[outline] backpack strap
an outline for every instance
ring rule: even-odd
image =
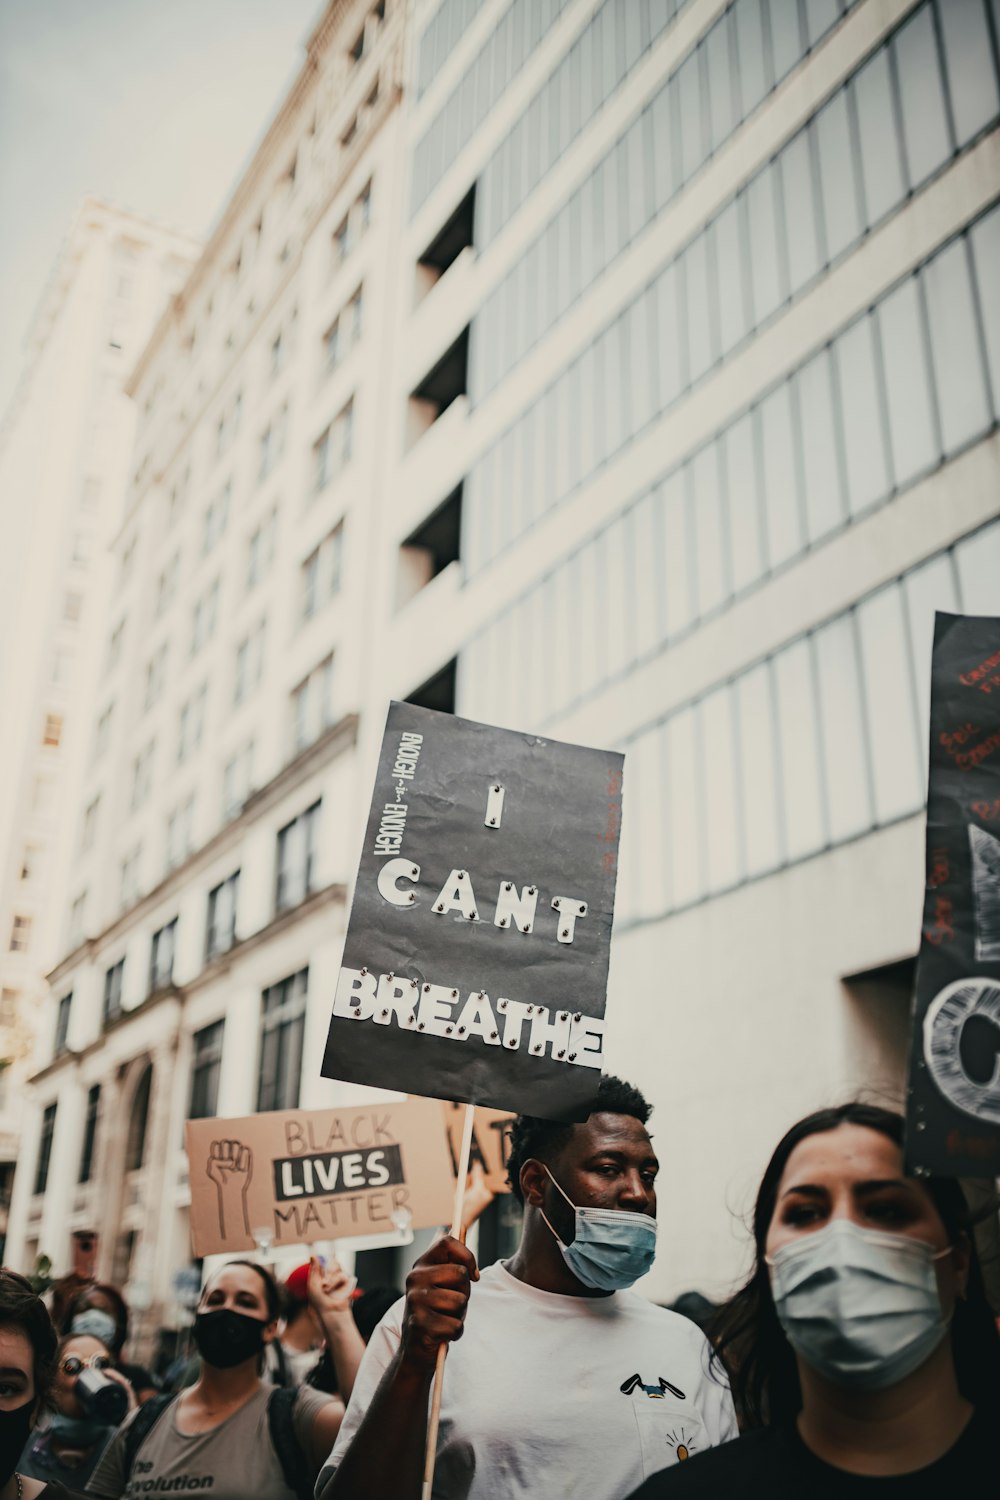
[[[126,1430],[125,1435],[125,1475],[126,1479],[130,1476],[140,1447],[162,1414],[175,1398],[176,1393],[164,1393],[155,1396],[139,1406],[135,1417]]]
[[[286,1483],[301,1500],[313,1500],[315,1477],[294,1429],[293,1411],[299,1392],[295,1387],[274,1387],[268,1399],[268,1422],[271,1441],[281,1466]]]

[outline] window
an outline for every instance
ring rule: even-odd
[[[121,862],[120,873],[120,902],[123,907],[133,902],[139,896],[139,873],[141,853],[141,846],[137,845]]]
[[[340,591],[342,579],[343,538],[343,524],[341,521],[301,565],[302,581],[302,605],[303,619],[308,619]]]
[[[167,870],[173,869],[184,861],[193,848],[193,816],[194,800],[192,795],[174,809],[168,817],[166,827],[166,839],[165,862]]]
[[[87,807],[84,814],[81,842],[81,847],[84,852],[92,847],[95,838],[100,805],[100,797],[98,794]]]
[[[84,928],[87,894],[85,890],[74,899],[70,908],[68,942],[68,946],[71,950],[80,943],[84,936]]]
[[[219,581],[217,577],[196,602],[193,613],[191,651],[192,658],[198,653],[214,633],[217,620],[219,592]]]
[[[210,891],[208,898],[206,942],[206,961],[229,950],[236,940],[236,927],[237,905],[240,872],[237,871]]]
[[[291,693],[292,720],[292,755],[296,754],[313,741],[335,722],[333,694],[334,682],[334,658],[332,653],[310,673]]]
[[[129,1122],[125,1158],[126,1171],[130,1172],[139,1170],[143,1167],[147,1134],[153,1072],[151,1064],[146,1066],[140,1077],[135,1090]]]
[[[260,1056],[258,1078],[257,1111],[292,1109],[298,1107],[300,1087],[308,976],[308,968],[299,972],[266,989],[262,997]]]
[[[112,671],[120,660],[123,642],[125,622],[123,618],[116,625],[109,638],[107,661],[107,671]]]
[[[317,831],[321,803],[317,802],[279,831],[277,838],[276,911],[280,912],[301,902],[313,889]]]
[[[247,588],[251,589],[262,580],[274,559],[275,541],[277,518],[276,511],[272,511],[256,528],[249,538],[248,547],[247,580]]]
[[[122,1002],[125,961],[124,957],[105,972],[102,1014],[103,1024],[106,1026],[122,1014],[123,1006]]]
[[[149,988],[150,994],[172,983],[173,966],[175,953],[178,919],[176,917],[152,934],[151,945]]]
[[[182,707],[179,718],[178,747],[177,760],[178,764],[183,763],[201,743],[204,726],[205,711],[207,696],[207,683],[203,685]]]
[[[132,780],[130,806],[131,811],[138,809],[147,798],[151,787],[154,744],[152,740],[134,759],[132,765]]]
[[[277,411],[259,439],[258,482],[263,481],[274,470],[284,451],[288,426],[288,408],[286,404]]]
[[[353,400],[350,400],[316,442],[313,449],[314,457],[315,489],[320,491],[347,465],[351,457],[353,430]]]
[[[162,692],[165,680],[166,670],[166,645],[164,644],[155,652],[146,665],[144,677],[143,710],[148,711],[155,705]]]
[[[325,358],[325,367],[328,372],[336,367],[359,341],[362,333],[363,315],[363,289],[359,286],[354,294],[331,324],[324,336]]]
[[[97,722],[95,736],[93,757],[95,761],[105,753],[109,744],[113,709],[113,705],[109,705],[101,714]]]
[[[43,731],[43,746],[58,747],[61,741],[63,725],[63,716],[58,714],[46,714]]]
[[[202,556],[207,555],[213,548],[224,532],[228,520],[232,483],[230,479],[205,510],[203,529]]]
[[[224,1029],[224,1021],[218,1021],[196,1032],[192,1039],[193,1056],[188,1114],[189,1119],[212,1118],[217,1112]]]
[[[263,669],[265,630],[265,622],[262,620],[249,636],[244,639],[237,648],[235,666],[234,689],[234,704],[239,706],[260,681]]]
[[[53,1048],[53,1058],[59,1058],[67,1049],[71,1009],[73,996],[71,992],[59,999],[57,1011],[56,1024]]]
[[[47,1186],[57,1108],[56,1102],[46,1106],[43,1112],[33,1193],[37,1195],[45,1192]]]
[[[250,790],[253,745],[249,742],[227,762],[223,774],[223,818],[227,821],[241,811]]]
[[[89,1181],[92,1173],[100,1103],[101,1089],[99,1084],[91,1086],[88,1091],[84,1127],[83,1144],[77,1181],[82,1184]]]
[[[179,552],[175,552],[165,567],[158,576],[156,587],[155,604],[155,615],[158,617],[164,613],[175,595],[179,578],[180,560]]]
[[[15,913],[13,917],[9,946],[9,951],[15,953],[23,953],[27,951],[30,945],[32,922],[31,917]]]

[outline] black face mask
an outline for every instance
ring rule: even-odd
[[[200,1355],[207,1364],[220,1369],[232,1368],[261,1353],[264,1345],[264,1322],[257,1318],[240,1313],[228,1308],[199,1312],[195,1318],[193,1336]]]
[[[23,1405],[12,1410],[0,1411],[0,1487],[4,1486],[14,1472],[33,1426],[34,1401],[30,1400]]]

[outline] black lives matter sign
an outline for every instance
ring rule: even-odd
[[[1000,619],[936,615],[932,669],[930,760],[927,830],[927,878],[921,946],[918,961],[907,1114],[906,1158],[909,1169],[969,1177],[1000,1175]]]
[[[517,733],[394,702],[389,710],[322,1071],[333,1078],[564,1119],[584,1117],[593,1101],[602,1064],[607,980],[621,812],[623,756]]]

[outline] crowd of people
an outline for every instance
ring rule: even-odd
[[[643,1095],[618,1079],[604,1078],[590,1119],[573,1125],[520,1116],[512,1133],[508,1178],[525,1214],[521,1243],[511,1259],[481,1269],[464,1241],[444,1235],[413,1264],[403,1297],[383,1288],[361,1293],[338,1266],[313,1259],[280,1285],[256,1260],[231,1260],[206,1279],[193,1321],[196,1358],[174,1362],[171,1389],[161,1390],[148,1370],[124,1361],[129,1314],[117,1289],[86,1279],[54,1296],[52,1312],[17,1271],[0,1270],[0,1500],[134,1497],[209,1489],[216,1500],[418,1500],[423,1491],[429,1404],[440,1347],[447,1346],[432,1493],[439,1500],[653,1500],[705,1496],[920,1497],[985,1479],[994,1469],[992,1422],[1000,1413],[1000,1334],[984,1286],[969,1209],[957,1181],[904,1174],[900,1115],[858,1102],[812,1114],[785,1133],[766,1168],[754,1208],[754,1264],[745,1285],[708,1321],[656,1306],[633,1290],[657,1252],[656,1159]]]

